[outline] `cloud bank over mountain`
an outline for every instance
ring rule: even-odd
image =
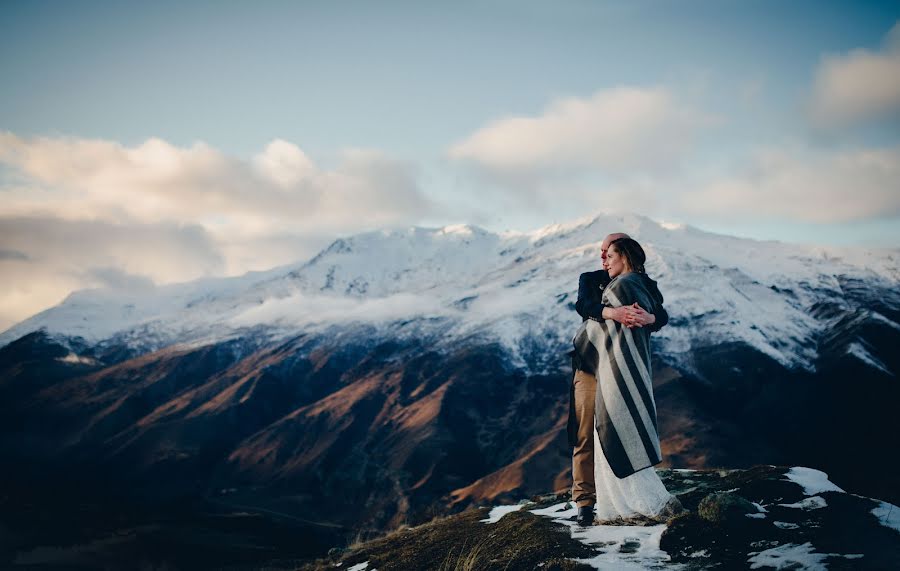
[[[373,150],[347,149],[334,169],[318,166],[295,144],[276,139],[249,160],[230,156],[200,141],[186,148],[155,138],[130,147],[112,141],[63,137],[25,138],[0,132],[0,162],[12,173],[0,211],[0,229],[5,295],[0,296],[0,325],[5,326],[61,300],[74,289],[146,281],[159,284],[190,280],[209,275],[232,275],[271,267],[307,257],[338,234],[418,221],[434,208],[418,185],[414,167]]]
[[[330,170],[319,167],[296,145],[282,140],[271,141],[261,153],[248,160],[227,155],[200,141],[184,149],[154,137],[132,148],[106,140],[41,137],[26,139],[11,133],[0,134],[0,161],[20,171],[31,182],[53,189],[53,196],[33,196],[27,192],[13,193],[14,203],[6,206],[4,214],[37,209],[51,209],[62,219],[121,216],[146,223],[163,220],[223,226],[251,233],[290,229],[301,223],[307,231],[332,232],[358,228],[362,219],[376,227],[426,213],[430,206],[415,181],[411,167],[375,151],[347,150],[338,166]]]

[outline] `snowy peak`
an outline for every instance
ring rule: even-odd
[[[416,227],[368,232],[336,240],[309,261],[230,278],[216,278],[132,292],[96,290],[73,293],[66,301],[17,325],[0,335],[0,346],[42,327],[52,334],[83,337],[87,343],[123,343],[141,351],[178,343],[201,344],[263,330],[275,337],[323,328],[364,322],[393,335],[403,336],[402,323],[432,323],[448,341],[479,334],[501,341],[520,364],[525,363],[522,347],[540,338],[548,355],[564,350],[580,320],[573,310],[579,274],[600,268],[599,243],[608,232],[625,231],[642,243],[648,255],[647,272],[659,282],[672,323],[658,335],[660,352],[684,367],[694,349],[733,342],[750,346],[788,367],[811,368],[817,356],[817,338],[831,323],[811,311],[826,304],[847,310],[878,300],[871,310],[896,325],[898,269],[898,252],[852,250],[846,258],[838,250],[722,236],[679,225],[659,223],[640,215],[603,214],[525,232],[492,233],[476,226]]]
[[[501,240],[499,236],[477,227],[460,225],[434,229],[414,227],[403,230],[369,232],[351,237],[337,240],[291,275],[305,291],[356,296],[383,296],[401,291],[427,289],[441,283],[456,283],[465,282],[486,271],[494,262]]]

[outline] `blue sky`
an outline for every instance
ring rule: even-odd
[[[373,147],[426,159],[493,118],[538,112],[553,97],[588,94],[614,85],[679,85],[689,90],[701,81],[715,83],[723,92],[709,95],[708,105],[728,111],[730,96],[747,81],[765,82],[763,95],[772,122],[760,136],[776,135],[809,85],[822,55],[876,47],[900,15],[899,2],[458,2],[442,10],[427,2],[30,2],[5,3],[0,24],[0,64],[8,81],[0,94],[0,119],[4,128],[21,135],[65,134],[134,144],[154,135],[181,146],[201,139],[228,153],[250,154],[275,137],[294,141],[314,154],[331,153],[348,146]]]
[[[721,1],[400,2],[4,2],[0,8],[0,189],[6,199],[0,213],[0,264],[18,289],[0,302],[0,318],[48,304],[66,289],[139,278],[161,283],[210,274],[234,274],[303,258],[334,237],[381,226],[475,223],[493,230],[529,229],[606,209],[636,211],[657,218],[750,237],[831,245],[900,246],[900,2],[744,2]],[[140,248],[173,249],[165,261],[136,265],[99,244],[111,226],[143,239],[127,247],[147,261]],[[80,243],[63,231],[55,243],[40,238],[49,226],[98,237],[96,259],[66,250]],[[60,287],[30,287],[52,275]]]

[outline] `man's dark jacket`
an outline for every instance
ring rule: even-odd
[[[612,280],[606,270],[593,271],[580,274],[578,296],[575,306],[583,321],[592,318],[602,321],[602,313],[604,306],[602,302],[603,289]],[[573,376],[573,381],[570,385],[570,402],[567,432],[570,447],[574,447],[577,442],[578,426],[575,409],[574,380],[574,371],[580,369],[580,364],[574,348],[569,354],[572,358]],[[648,326],[651,332],[656,332],[668,323],[668,315],[662,304],[663,298],[655,281],[645,274],[640,274],[646,283],[649,290],[657,294],[660,301],[659,310],[654,314],[655,320],[653,325]]]

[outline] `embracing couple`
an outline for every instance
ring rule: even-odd
[[[644,271],[646,256],[639,243],[620,232],[606,237],[600,246],[604,269],[581,274],[576,309],[583,320],[574,337],[573,366],[575,372],[570,392],[569,443],[573,448],[573,478],[572,499],[578,507],[577,523],[590,526],[595,518],[601,523],[661,522],[683,510],[679,500],[668,492],[653,467],[662,461],[655,404],[652,388],[650,334],[665,325],[669,319],[656,283]]]

